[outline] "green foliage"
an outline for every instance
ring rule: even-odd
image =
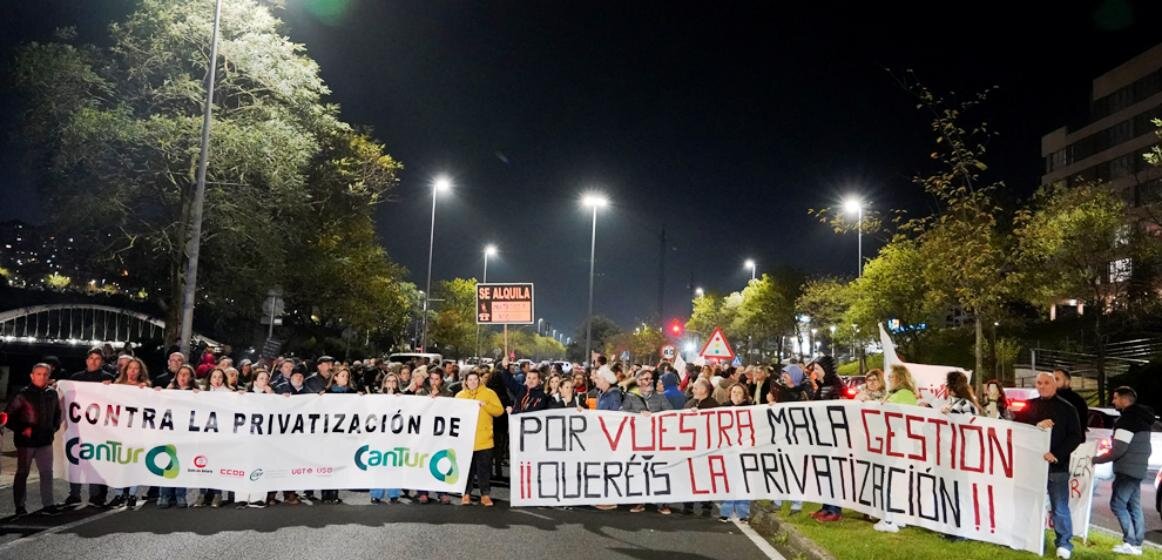
[[[440,281],[433,297],[443,300],[437,303],[435,319],[431,326],[431,338],[446,357],[470,357],[475,351],[475,336],[476,330],[475,315],[476,279],[455,278],[451,280]]]
[[[400,167],[379,144],[339,120],[337,107],[324,101],[329,92],[304,47],[288,40],[282,24],[265,4],[252,0],[223,2],[198,288],[199,319],[213,318],[214,332],[228,336],[248,336],[267,290],[279,285],[286,289],[289,324],[306,323],[314,315],[319,323],[354,327],[370,334],[401,325],[406,308],[397,287],[402,271],[391,263],[374,237],[370,210],[395,184]],[[213,6],[212,0],[143,0],[127,19],[110,25],[107,46],[73,45],[65,34],[59,42],[27,44],[17,52],[10,81],[18,98],[22,137],[31,151],[40,186],[54,212],[55,228],[87,243],[78,252],[98,256],[92,264],[95,271],[129,270],[124,283],[158,297],[172,333],[176,327],[185,265],[184,253],[198,155]]]

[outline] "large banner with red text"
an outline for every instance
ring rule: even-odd
[[[891,521],[1040,553],[1043,545],[1049,431],[1009,421],[946,415],[925,407],[841,401],[669,411],[650,415],[603,411],[556,410],[517,415],[510,420],[513,506],[549,506],[694,502],[749,499],[796,499],[837,505]]]

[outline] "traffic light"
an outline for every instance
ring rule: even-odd
[[[674,337],[679,337],[683,334],[684,330],[684,326],[680,320],[674,319],[670,324],[668,330],[669,334]]]

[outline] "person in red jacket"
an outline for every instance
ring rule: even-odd
[[[217,366],[216,361],[213,353],[207,350],[203,355],[200,363],[195,370],[196,378],[200,380],[205,378]]]

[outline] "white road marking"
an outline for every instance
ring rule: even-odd
[[[119,508],[107,511],[62,525],[51,527],[45,530],[11,541],[0,546],[0,554],[19,545],[36,541],[48,535],[71,529],[93,521],[121,513],[123,510]]]
[[[554,521],[550,517],[538,514],[522,509],[513,508],[509,511],[522,514],[549,521]]]
[[[732,521],[736,527],[754,543],[757,548],[761,551],[771,560],[785,560],[785,557],[780,554],[770,543],[747,524],[744,524],[736,519]]]

